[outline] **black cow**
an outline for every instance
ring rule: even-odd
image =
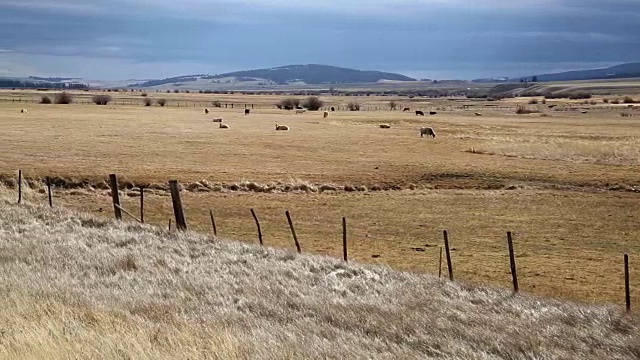
[[[423,111],[422,111],[419,110],[415,111],[416,116],[421,115],[419,116],[423,116],[425,115]]]
[[[410,111],[410,108],[403,108],[403,112]]]
[[[245,115],[249,115],[250,111],[250,109],[245,109],[244,112]]]
[[[431,115],[435,115],[438,113],[434,111],[430,111],[429,115],[430,114]]]
[[[331,107],[330,111],[331,110],[333,112],[335,112],[335,107]]]

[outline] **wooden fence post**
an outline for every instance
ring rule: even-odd
[[[52,207],[52,193],[51,182],[50,177],[46,177],[46,183],[48,191],[48,198],[49,206]]]
[[[216,238],[217,236],[217,230],[216,223],[214,217],[213,210],[211,209],[209,210],[211,222],[212,223],[213,233]]]
[[[142,186],[140,186],[140,222],[143,223],[144,223],[144,187]]]
[[[250,209],[252,215],[255,221],[257,228],[259,241],[260,245],[263,245],[263,237],[259,220],[254,210],[252,209]]]
[[[510,266],[514,291],[516,293],[518,293],[519,289],[515,259],[512,237],[512,233],[509,231],[507,234],[508,247],[509,251]]]
[[[170,232],[171,230],[172,220],[173,219],[169,218],[168,227],[168,231]]]
[[[453,268],[451,260],[449,242],[448,234],[447,230],[443,230],[444,241],[445,245],[445,250],[448,269],[449,277],[450,281],[454,280],[453,272]]]
[[[23,171],[19,170],[18,175],[18,204],[21,204],[22,200],[22,172]]]
[[[343,239],[343,260],[348,263],[348,251],[347,232],[347,228],[346,219],[344,216],[342,219]]]
[[[112,194],[112,202],[113,202],[115,218],[118,220],[122,220],[122,214],[120,206],[120,202],[118,185],[117,178],[116,174],[110,174],[109,176],[111,192]]]
[[[629,263],[628,254],[624,254],[624,265],[625,287],[625,293],[626,311],[629,312],[631,311],[631,307],[630,286],[629,265]]]
[[[301,253],[301,247],[296,234],[295,229],[293,225],[289,211],[287,210],[285,213],[287,218],[292,235],[293,236],[296,247],[298,253]]]
[[[439,280],[441,278],[442,268],[442,255],[443,249],[440,245],[439,250],[440,248],[439,255],[439,259],[438,272],[438,276]]]
[[[170,180],[169,185],[171,194],[174,213],[176,224],[176,229],[183,231],[187,230],[187,225],[182,204],[180,196],[180,192],[179,185],[177,180]]]

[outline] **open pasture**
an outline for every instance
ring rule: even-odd
[[[157,94],[171,101],[234,101],[260,105],[245,116],[242,109],[212,108],[207,116],[201,107],[48,105],[0,102],[0,174],[13,176],[19,168],[29,178],[56,176],[68,179],[98,181],[113,172],[135,184],[162,183],[175,178],[186,184],[201,181],[223,184],[249,181],[261,184],[294,182],[321,185],[366,187],[368,191],[346,191],[266,193],[223,191],[185,192],[183,199],[190,228],[209,232],[208,208],[214,208],[221,234],[232,239],[256,241],[255,226],[248,210],[254,207],[263,222],[266,244],[290,248],[292,244],[283,211],[290,210],[305,251],[340,256],[340,217],[348,217],[353,259],[386,264],[400,269],[435,272],[443,228],[450,231],[454,249],[453,258],[457,279],[508,286],[509,271],[504,234],[511,229],[516,235],[516,250],[523,291],[593,302],[622,302],[622,252],[630,253],[634,270],[640,255],[638,215],[640,195],[631,191],[640,185],[636,170],[639,163],[640,116],[620,117],[620,111],[640,114],[637,110],[615,109],[560,100],[547,102],[558,105],[557,110],[544,105],[525,105],[542,113],[515,115],[515,106],[528,103],[526,98],[493,103],[439,99],[395,99],[401,107],[410,107],[412,112],[390,111],[334,112],[325,120],[320,111],[297,114],[270,106],[283,97],[271,96],[180,94]],[[57,190],[56,201],[70,207],[111,216],[107,192],[88,188]],[[167,193],[157,192],[147,196],[147,221],[165,227],[172,211]],[[328,106],[356,101],[384,107],[392,97],[336,97],[325,97]],[[419,130],[423,125],[435,128],[436,139],[420,138]],[[231,128],[222,130],[210,119],[221,116]],[[125,196],[125,207],[135,209],[138,198]],[[275,123],[289,126],[291,131],[275,131]],[[415,109],[425,110],[426,116],[415,116]],[[632,286],[640,286],[640,278],[634,276]],[[376,187],[402,190],[370,191]],[[378,128],[381,123],[391,124],[391,129]],[[135,95],[116,93],[114,97]]]

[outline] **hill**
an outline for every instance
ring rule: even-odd
[[[149,87],[170,84],[194,82],[200,80],[206,80],[210,83],[255,82],[265,85],[312,84],[342,84],[365,83],[375,83],[383,81],[417,81],[412,78],[398,74],[376,71],[365,71],[331,66],[311,64],[307,65],[292,65],[274,68],[240,71],[215,75],[190,75],[150,81],[134,85],[138,87]]]
[[[541,82],[562,81],[587,80],[610,79],[635,78],[640,77],[640,63],[627,63],[606,68],[586,70],[572,71],[557,73],[536,75],[537,81]],[[520,77],[515,79],[510,79],[513,81],[519,81]],[[532,77],[526,77],[527,80]]]
[[[115,222],[59,209],[51,209],[26,204],[15,206],[0,194],[0,290],[0,320],[2,324],[1,358],[133,358],[138,359],[211,358],[215,359],[252,358],[396,359],[401,358],[498,359],[543,359],[566,358],[593,359],[637,359],[640,354],[640,334],[637,315],[626,315],[618,309],[540,299],[524,295],[512,296],[510,291],[438,280],[434,277],[393,271],[387,268],[348,264],[332,259],[214,239],[193,233],[175,234],[150,226]]]

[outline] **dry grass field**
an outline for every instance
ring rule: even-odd
[[[0,359],[399,359],[637,359],[640,355],[640,322],[636,314],[627,314],[614,307],[592,306],[513,294],[508,290],[439,280],[434,276],[397,272],[385,267],[345,264],[338,260],[231,242],[191,233],[171,234],[157,227],[123,223],[30,204],[18,206],[8,197],[14,191],[0,190]]]
[[[95,185],[113,172],[132,184],[164,184],[171,178],[187,184],[211,184],[183,194],[189,228],[210,232],[208,209],[213,207],[222,236],[256,243],[255,226],[248,209],[254,208],[261,219],[268,245],[293,248],[284,213],[290,209],[304,251],[339,257],[342,215],[348,218],[352,258],[362,262],[386,264],[398,269],[435,273],[443,229],[450,230],[456,279],[508,287],[510,282],[505,232],[514,231],[521,287],[526,292],[580,301],[623,304],[622,253],[631,254],[633,290],[640,286],[640,278],[635,275],[640,254],[638,215],[640,208],[639,180],[640,112],[622,106],[581,105],[579,101],[549,100],[547,105],[525,105],[542,113],[515,115],[515,105],[528,103],[526,98],[494,102],[436,99],[395,99],[402,106],[439,113],[423,117],[400,111],[335,112],[323,120],[321,112],[298,115],[271,106],[282,97],[260,96],[150,93],[150,97],[167,97],[169,107],[69,105],[0,102],[0,173],[13,178],[20,168],[29,179],[53,176]],[[109,192],[88,187],[80,189],[56,190],[55,203],[111,218]],[[171,214],[171,202],[165,191],[151,191],[146,198],[146,218],[149,223],[166,227]],[[239,109],[214,109],[206,116],[201,107],[172,107],[171,102],[198,103],[213,100],[257,105],[248,117]],[[247,181],[261,188],[304,185],[312,190],[324,185],[339,191],[237,192],[228,188]],[[337,97],[326,97],[328,105],[344,105],[353,100],[383,108],[392,97]],[[419,138],[419,127],[430,126],[436,130],[436,139]],[[38,98],[38,94],[3,92],[0,98]],[[125,196],[125,207],[136,213],[138,198]],[[231,129],[219,129],[210,118],[221,116]],[[111,93],[116,98],[141,99],[138,93]],[[291,132],[274,131],[275,123],[290,125]],[[42,194],[29,194],[31,201],[44,202]],[[391,129],[379,129],[379,123],[391,123]],[[637,116],[621,118],[622,110]],[[639,297],[633,296],[634,308],[640,305]],[[462,104],[473,105],[464,111]]]

